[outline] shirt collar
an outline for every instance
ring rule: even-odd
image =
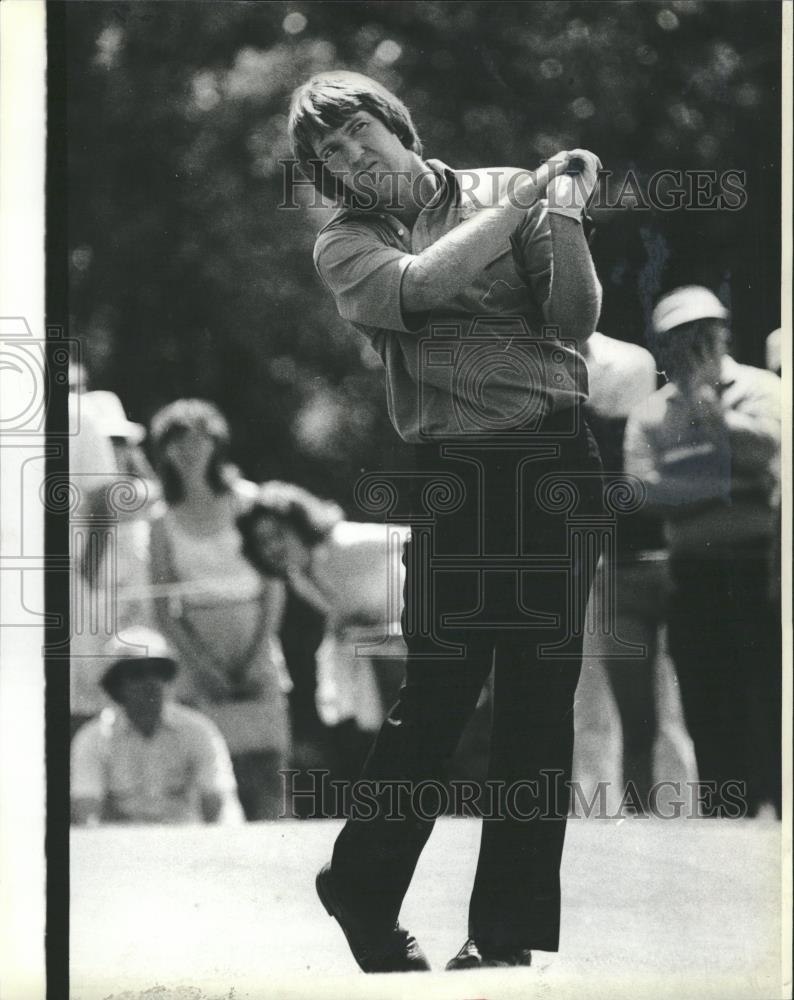
[[[458,172],[440,160],[432,159],[426,161],[426,165],[439,177],[440,184],[435,196],[426,207],[430,209],[435,209],[443,205],[454,208],[459,212],[462,220],[466,219],[477,212],[482,206],[481,202],[475,197],[474,192],[470,186],[464,190],[461,186]]]
[[[454,170],[439,159],[429,159],[424,163],[434,174],[439,182],[435,194],[426,207],[431,209],[437,207],[449,198],[454,198],[456,204],[460,204],[462,197],[461,188]]]
[[[435,193],[423,210],[434,209],[449,201],[458,206],[463,205],[467,206],[471,203],[471,199],[467,192],[462,191],[455,171],[440,160],[432,158],[424,161],[425,166],[433,172],[440,182]],[[354,204],[342,204],[326,226],[338,219],[347,218],[371,218],[375,217],[386,218],[396,218],[381,210],[360,208]]]

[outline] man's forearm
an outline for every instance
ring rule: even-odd
[[[524,218],[526,208],[518,207],[530,199],[525,192],[519,201],[515,198],[480,212],[454,229],[413,259],[406,270],[401,290],[403,307],[406,313],[424,312],[453,297],[466,288],[506,245],[511,234]],[[547,323],[560,327],[560,338],[582,343],[595,331],[601,307],[601,289],[581,224],[565,216],[549,213],[553,258],[551,291],[544,310]]]
[[[100,822],[102,810],[102,800],[91,797],[79,796],[71,799],[71,822],[75,825],[96,825]]]
[[[595,331],[601,309],[601,287],[596,274],[582,225],[569,217],[549,212],[549,219],[551,231],[553,264],[550,294],[544,309],[547,324],[558,326],[560,339],[582,343]]]
[[[499,253],[508,248],[510,235],[523,220],[529,207],[541,195],[532,184],[516,185],[513,192],[492,208],[484,209],[443,236],[413,259],[404,273],[401,291],[403,310],[407,313],[425,312],[447,301],[465,289]]]
[[[422,313],[440,305],[465,289],[499,253],[506,249],[509,238],[519,224],[525,219],[527,210],[543,196],[549,183],[567,168],[570,157],[568,153],[561,153],[544,163],[535,171],[515,175],[507,190],[493,207],[486,208],[457,226],[419,254],[410,262],[403,276],[401,291],[402,306],[405,313]]]

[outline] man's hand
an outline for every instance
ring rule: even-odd
[[[557,154],[541,167],[551,167],[555,170],[551,175],[546,191],[549,212],[564,215],[580,221],[597,183],[599,171],[602,167],[600,159],[590,151],[582,149],[575,149]],[[566,169],[572,161],[581,163],[581,169],[575,173]],[[555,169],[560,164],[564,164],[563,169]]]
[[[521,183],[521,191],[532,192],[536,198],[540,198],[547,194],[550,186],[559,178],[563,177],[565,172],[569,167],[573,153],[564,151],[556,154],[543,163],[534,171],[530,172],[526,180]],[[526,203],[522,194],[521,203]],[[578,156],[579,151],[575,151]]]
[[[95,798],[87,796],[80,796],[71,799],[71,821],[73,825],[96,826],[100,824],[102,811],[102,802],[99,798]]]
[[[557,154],[550,163],[565,163],[566,171],[572,160],[578,161],[579,171],[575,173],[557,172],[550,182],[546,191],[548,218],[552,240],[553,272],[550,294],[544,305],[544,317],[547,323],[558,327],[560,339],[584,343],[596,328],[601,306],[601,287],[596,275],[582,222],[583,213],[597,182],[601,161],[589,150],[576,149]]]
[[[724,417],[722,408],[718,394],[714,386],[705,382],[697,382],[692,385],[691,396],[692,402],[696,406],[699,417],[705,421],[722,423]]]
[[[682,394],[701,420],[722,422],[723,416],[722,407],[717,389],[717,384],[719,377],[719,359],[704,358],[692,347],[683,346],[676,381]]]

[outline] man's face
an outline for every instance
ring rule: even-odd
[[[714,332],[710,335],[701,335],[694,329],[679,328],[668,333],[664,343],[661,360],[667,376],[685,389],[702,385],[716,386],[720,379],[722,362],[726,345],[726,339],[723,331]]]
[[[145,735],[150,736],[156,731],[161,719],[164,700],[165,683],[162,678],[154,669],[142,664],[122,679],[120,686],[120,700],[132,724]]]
[[[395,199],[399,192],[400,175],[410,174],[415,155],[405,148],[399,138],[378,119],[365,111],[357,111],[340,127],[319,137],[315,143],[315,151],[329,172],[351,191],[367,198],[375,198],[378,204],[384,205]]]

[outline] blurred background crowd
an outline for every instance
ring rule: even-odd
[[[72,475],[82,486],[73,520],[72,697],[75,819],[271,819],[281,808],[280,770],[326,768],[333,777],[353,778],[400,683],[399,603],[401,528],[370,523],[353,498],[362,473],[404,468],[407,456],[387,417],[381,364],[367,343],[342,322],[312,268],[312,240],[333,209],[316,203],[313,190],[287,184],[286,108],[291,91],[314,71],[345,66],[379,79],[410,106],[426,152],[458,167],[506,164],[533,167],[560,148],[591,147],[610,171],[609,190],[620,203],[594,206],[593,257],[605,292],[600,327],[586,348],[593,390],[589,416],[612,469],[622,470],[625,422],[665,383],[652,311],[661,294],[683,285],[708,286],[730,313],[731,355],[743,365],[780,371],[780,8],[772,2],[637,2],[109,3],[66,5],[70,334],[81,345],[71,372]],[[634,780],[642,802],[654,779],[695,780],[697,758],[668,640],[669,538],[660,518],[646,517],[635,540],[601,569],[624,583],[624,617],[616,632],[636,655],[617,654],[595,626],[590,632],[577,708],[577,775],[588,788],[605,779],[619,802],[624,779]],[[660,210],[641,199],[654,171],[740,171],[747,201],[737,210]],[[453,765],[453,777],[482,777],[487,756],[487,690]],[[774,730],[775,697],[768,695],[738,724],[750,744]],[[751,811],[779,806],[773,787],[758,791]],[[142,770],[140,737],[149,730],[159,742]],[[765,585],[773,596],[778,571],[770,554]]]

